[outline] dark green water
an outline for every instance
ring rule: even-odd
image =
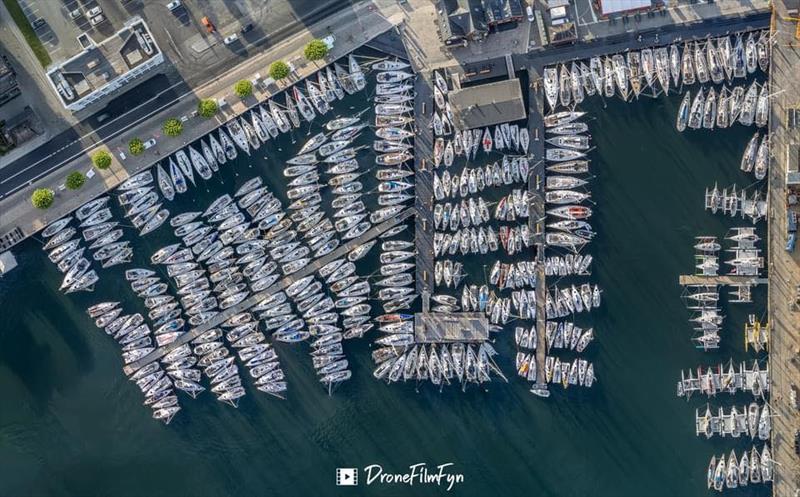
[[[600,234],[590,248],[595,256],[593,279],[604,289],[604,303],[593,316],[597,339],[587,351],[599,380],[592,389],[555,389],[550,399],[535,398],[513,371],[513,329],[498,337],[499,363],[511,382],[493,382],[486,390],[449,388],[440,393],[427,385],[416,391],[412,385],[386,385],[373,380],[368,339],[345,344],[354,377],[329,397],[316,381],[305,346],[277,346],[290,388],[285,402],[250,389],[237,411],[205,394],[195,401],[182,400],[183,410],[168,427],[151,419],[137,388],[123,377],[117,346],[84,315],[84,308],[106,297],[125,296],[126,311],[142,310],[117,271],[105,270],[95,294],[65,296],[56,291],[61,277],[33,239],[16,251],[20,266],[0,282],[0,495],[263,495],[286,496],[343,495],[445,495],[445,487],[362,485],[357,489],[334,486],[335,468],[381,464],[388,472],[406,472],[412,463],[455,464],[450,470],[466,478],[450,494],[473,496],[500,495],[705,496],[705,468],[712,454],[747,447],[746,441],[696,439],[694,432],[694,408],[705,404],[699,397],[688,403],[674,396],[680,369],[745,356],[741,329],[748,312],[763,312],[763,295],[757,294],[760,304],[746,307],[727,306],[723,348],[714,354],[694,350],[676,276],[692,271],[693,237],[702,234],[723,235],[729,227],[743,224],[703,212],[703,190],[711,184],[751,183],[738,169],[739,159],[752,130],[739,127],[724,131],[677,134],[673,126],[678,98],[662,98],[633,104],[592,102],[584,107],[594,118],[590,124],[597,151],[593,153],[593,197],[598,203],[593,223]],[[180,203],[172,212],[189,211],[260,172],[278,184],[281,180],[279,161],[298,147],[285,138],[282,153],[271,152],[268,160],[243,158]],[[134,243],[140,262],[170,237],[159,232]],[[748,397],[717,398],[712,405],[742,405]],[[751,486],[733,495],[767,495],[768,488]],[[359,111],[365,104],[357,97],[344,103]]]

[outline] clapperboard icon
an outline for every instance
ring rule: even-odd
[[[336,468],[336,486],[358,486],[358,468]]]

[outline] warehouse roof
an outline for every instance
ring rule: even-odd
[[[452,107],[456,128],[461,129],[471,129],[520,120],[526,117],[526,110],[518,78],[468,87],[452,91],[449,96],[449,101]]]

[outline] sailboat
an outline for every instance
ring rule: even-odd
[[[173,184],[177,193],[185,193],[187,190],[187,184],[183,175],[180,169],[170,157],[169,162],[169,166],[170,176]]]
[[[170,201],[174,199],[175,189],[171,180],[166,172],[159,162],[156,167],[157,173],[157,179],[160,191],[165,198]]]
[[[688,91],[684,96],[680,105],[676,121],[676,127],[679,132],[684,131],[687,125],[688,120],[689,116],[689,108],[691,93],[692,92]]]

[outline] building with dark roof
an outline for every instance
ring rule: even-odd
[[[488,28],[485,22],[485,16],[480,0],[438,0],[437,7],[440,37],[447,46],[461,44],[469,41],[484,39],[488,33]]]
[[[16,74],[5,56],[0,56],[0,105],[4,104],[16,97],[21,93],[18,83],[16,79]]]
[[[523,9],[520,0],[483,0],[482,4],[485,15],[486,23],[491,27],[512,22],[518,22],[523,20]]]
[[[450,92],[448,96],[453,112],[454,124],[457,129],[465,129],[480,128],[493,125],[521,120],[526,117],[526,110],[519,80],[515,78],[506,80],[456,89]]]

